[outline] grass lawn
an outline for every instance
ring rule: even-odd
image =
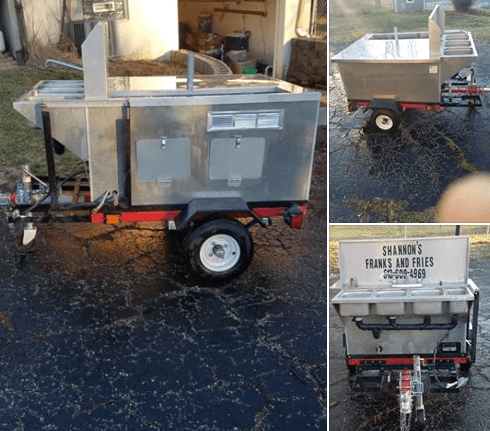
[[[396,13],[392,10],[380,6],[378,2],[370,2],[351,0],[331,0],[330,5],[329,20],[330,25],[329,34],[329,43],[334,44],[348,44],[354,42],[367,33],[389,33],[394,31],[394,26],[398,27],[398,32],[427,31],[427,24],[430,11],[410,13]],[[490,10],[476,9],[468,13],[458,13],[454,11],[446,11],[446,29],[466,29],[472,32],[473,38],[478,43],[490,42]]]
[[[24,117],[15,111],[12,105],[13,101],[26,92],[39,81],[44,80],[79,79],[81,74],[66,72],[57,72],[34,69],[20,70],[15,70],[0,71],[0,110],[1,114],[0,129],[0,173],[19,168],[22,164],[29,164],[32,172],[36,174],[46,174],[46,168],[43,133],[41,130],[32,130],[24,124]],[[67,174],[71,167],[80,162],[70,151],[66,151],[62,156],[56,156],[57,173]]]

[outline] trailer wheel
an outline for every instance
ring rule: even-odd
[[[416,412],[416,420],[417,428],[420,430],[424,429],[425,427],[426,422],[424,410],[422,409],[417,409]]]
[[[371,121],[373,125],[378,131],[383,132],[390,132],[394,131],[398,128],[400,121],[398,114],[392,110],[388,109],[375,109],[371,117]]]
[[[247,268],[251,261],[253,256],[253,242],[250,234],[247,228],[240,223],[234,220],[224,219],[216,219],[203,224],[188,234],[184,240],[184,249],[188,256],[191,267],[196,274],[204,278],[219,280],[227,280],[238,276]]]

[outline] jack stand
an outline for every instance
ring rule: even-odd
[[[423,403],[423,398],[424,386],[422,382],[421,363],[420,356],[416,355],[414,358],[414,366],[412,386],[412,394],[415,399],[416,409],[416,420],[418,425],[422,427],[425,426],[425,411]]]
[[[423,403],[423,398],[424,386],[422,382],[421,363],[420,356],[415,355],[413,359],[413,370],[405,369],[400,371],[400,393],[399,397],[400,409],[400,427],[401,431],[410,431],[411,415],[413,407],[413,400],[415,400],[416,421],[418,426],[423,427],[425,424],[425,411]]]

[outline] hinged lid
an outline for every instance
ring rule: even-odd
[[[426,285],[435,284],[459,283],[466,284],[468,279],[469,253],[469,240],[467,236],[458,236],[456,237],[442,237],[372,240],[355,240],[339,241],[339,252],[340,278],[342,287],[368,287],[385,286],[389,284],[409,284],[414,283]]]

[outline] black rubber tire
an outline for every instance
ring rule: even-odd
[[[416,421],[417,429],[421,430],[421,429],[425,428],[426,422],[425,418],[425,414],[424,410],[420,409],[416,410]]]
[[[252,238],[247,228],[237,221],[228,219],[216,219],[202,224],[194,230],[188,233],[183,242],[184,251],[187,255],[191,267],[194,273],[202,278],[223,281],[229,280],[238,276],[246,270],[250,263],[253,257],[254,247]],[[229,253],[224,250],[228,247]],[[220,250],[214,250],[217,246]],[[217,242],[213,245],[213,240]]]
[[[399,114],[390,109],[375,109],[371,116],[371,124],[378,132],[387,133],[395,132],[398,128],[400,123],[400,119]]]

